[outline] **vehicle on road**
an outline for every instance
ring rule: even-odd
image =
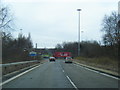
[[[65,62],[66,63],[72,63],[73,60],[72,57],[66,57]]]
[[[55,57],[51,57],[50,56],[49,61],[55,61]]]

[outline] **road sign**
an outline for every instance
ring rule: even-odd
[[[32,51],[28,53],[30,54],[28,55],[32,56],[36,56],[38,54],[36,52]]]

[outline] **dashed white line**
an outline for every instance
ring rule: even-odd
[[[102,73],[98,71],[93,70],[86,67],[81,66],[76,64],[73,65],[75,65],[88,70],[93,72],[98,73],[105,76],[113,78],[119,80],[119,78],[113,76],[103,73]]]
[[[32,68],[22,73],[18,74],[18,75],[11,78],[1,83],[0,82],[0,86],[1,86],[17,78],[25,74],[26,73],[27,73],[40,66],[40,65],[37,66]]]
[[[65,75],[70,82],[76,90],[78,90],[78,89],[71,79],[70,80],[69,76]],[[63,69],[61,70],[64,72],[65,72]],[[62,67],[61,64],[60,66]]]
[[[75,89],[78,90],[78,89],[71,79],[70,80],[69,76],[66,76]]]

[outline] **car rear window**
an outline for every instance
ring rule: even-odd
[[[73,59],[71,57],[67,57],[66,59]]]

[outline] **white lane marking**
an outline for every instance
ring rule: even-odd
[[[88,70],[93,72],[98,73],[105,76],[113,78],[119,80],[119,78],[112,76],[108,74],[102,73],[101,72],[90,69],[89,68],[78,65],[74,64],[75,65]]]
[[[69,77],[70,76],[66,76],[75,89],[78,90],[78,88],[76,86]]]
[[[119,78],[109,75],[104,73],[100,73],[100,74],[110,77],[115,79],[120,80]]]
[[[70,80],[69,76],[65,75],[70,82],[76,90],[78,90],[78,89],[71,79]],[[63,72],[65,72],[62,67],[60,63],[60,65],[61,67]]]
[[[40,66],[40,65],[37,66],[32,68],[22,73],[18,74],[18,75],[7,80],[1,83],[0,82],[0,86],[1,86],[17,78],[25,74],[26,73],[27,73]]]

